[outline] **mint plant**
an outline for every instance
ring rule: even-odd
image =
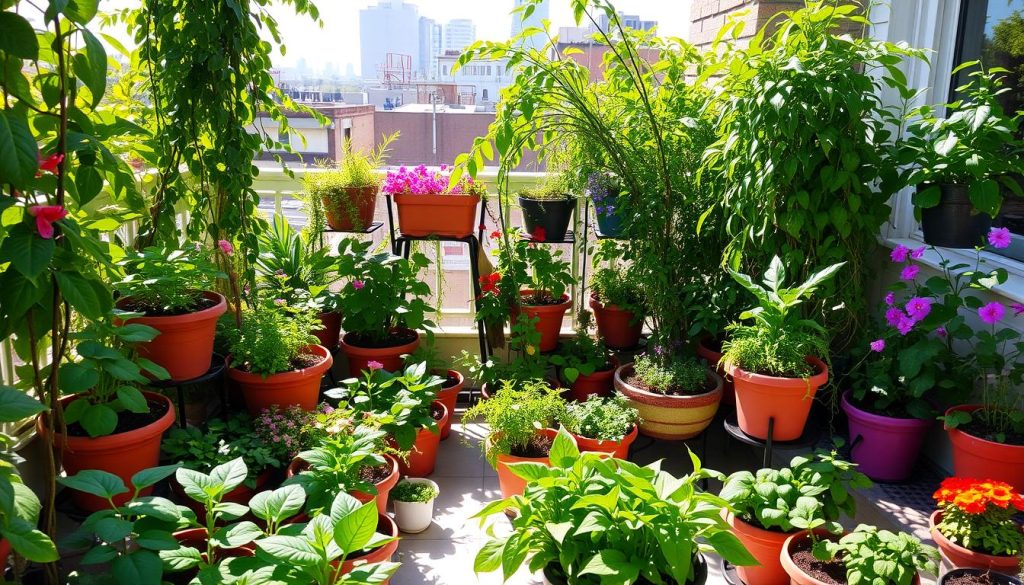
[[[813,554],[818,560],[829,561],[840,558],[847,569],[847,580],[849,585],[911,585],[919,571],[936,575],[941,558],[937,549],[924,544],[918,539],[906,533],[895,533],[860,523],[852,533],[843,536],[837,541],[823,539],[814,543]]]
[[[312,515],[329,509],[337,493],[357,491],[376,495],[376,486],[362,479],[359,472],[365,468],[379,466],[389,463],[379,452],[388,433],[365,424],[359,424],[356,428],[325,435],[316,447],[299,453],[297,457],[308,464],[307,468],[286,481],[285,485],[298,485],[306,495],[306,511]]]

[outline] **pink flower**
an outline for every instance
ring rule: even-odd
[[[43,172],[47,172],[55,175],[60,165],[63,161],[65,157],[63,154],[53,154],[43,159],[39,159],[39,170],[36,174],[36,178],[41,177]]]
[[[1014,316],[1018,316],[1023,313],[1024,313],[1024,304],[1018,303],[1013,303],[1012,308],[1014,312]]]
[[[882,352],[885,348],[886,344],[884,339],[878,339],[871,342],[870,347],[873,352]]]
[[[352,287],[356,290],[360,290],[365,287],[365,283],[361,280],[356,280],[352,281]]]
[[[378,361],[372,360],[367,363],[368,368],[372,371],[375,371],[383,369],[383,364]]]
[[[885,295],[884,300],[887,306],[893,306],[895,302],[895,297],[894,292],[890,291]]]
[[[945,328],[946,327],[940,326],[936,328],[935,333],[940,337],[946,337],[947,333],[947,332]]]
[[[910,256],[913,259],[920,259],[924,254],[926,250],[926,246],[922,246],[911,251]]]
[[[1002,319],[1005,314],[1005,308],[1000,302],[991,302],[981,307],[978,311],[979,316],[985,323],[994,324]]]
[[[910,281],[915,279],[918,274],[920,270],[920,267],[916,265],[908,265],[902,270],[901,275],[901,279]]]
[[[892,307],[886,311],[885,316],[886,321],[890,327],[897,327],[901,320],[905,316],[902,310],[896,307]]]
[[[916,321],[908,316],[904,315],[900,319],[896,326],[896,328],[900,334],[904,336],[908,334],[913,328],[916,322]]]
[[[220,249],[225,255],[229,256],[233,256],[233,247],[231,243],[227,240],[222,239],[218,241],[218,245]]]
[[[906,261],[908,257],[910,250],[905,245],[899,244],[891,251],[890,256],[892,262],[897,263],[901,263]]]
[[[31,216],[35,217],[37,229],[40,236],[44,239],[52,239],[54,232],[53,223],[57,221],[61,220],[67,216],[67,210],[62,206],[57,205],[51,206],[37,206],[28,207],[28,211]]]
[[[282,298],[278,298],[273,301],[276,306],[282,306],[286,305],[286,301]]]
[[[1012,240],[1009,228],[1002,227],[1004,228],[992,228],[987,236],[988,244],[997,249],[1003,249],[1011,245]]]
[[[920,297],[914,297],[907,302],[906,307],[907,314],[916,321],[919,321],[925,318],[930,313],[931,307],[931,299]]]

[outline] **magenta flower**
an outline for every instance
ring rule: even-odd
[[[991,302],[981,307],[978,311],[979,316],[985,323],[994,324],[1002,319],[1005,314],[1005,308],[1000,302]]]
[[[1013,303],[1011,307],[1012,308],[1014,312],[1014,316],[1019,316],[1020,314],[1024,313],[1024,304],[1018,303]]]
[[[885,348],[886,344],[884,339],[878,339],[871,342],[870,347],[873,352],[882,352]]]
[[[372,371],[375,371],[383,369],[383,364],[378,361],[372,360],[367,363],[368,368]]]
[[[926,246],[922,246],[911,251],[910,256],[913,259],[920,259],[924,254],[926,250]]]
[[[67,216],[68,212],[63,206],[55,205],[35,205],[28,208],[29,215],[35,218],[37,230],[41,238],[46,239],[52,239],[55,231],[52,223],[62,220]]]
[[[273,301],[276,306],[282,306],[286,305],[286,303],[285,299],[279,298],[278,298]]]
[[[225,255],[230,256],[233,254],[233,245],[228,241],[223,239],[218,241],[218,245],[220,249]]]
[[[1010,245],[1012,240],[1009,228],[1002,227],[1004,228],[992,228],[987,236],[988,244],[997,249],[1002,249],[1006,248]]]
[[[915,320],[908,316],[902,315],[896,327],[900,334],[904,336],[908,334],[913,328],[916,322]]]
[[[891,251],[890,256],[892,262],[897,263],[901,263],[906,261],[908,257],[910,250],[905,245],[899,244]]]
[[[920,297],[914,297],[907,302],[906,307],[907,314],[916,321],[919,321],[925,318],[930,313],[931,307],[931,299]]]
[[[886,311],[885,318],[890,327],[897,327],[904,315],[903,311],[900,308],[892,307]]]
[[[946,337],[947,333],[946,327],[940,326],[936,328],[935,333],[940,337]]]
[[[893,291],[888,291],[884,298],[885,303],[889,306],[893,306],[895,302],[895,296]]]
[[[915,279],[918,274],[920,270],[920,267],[916,265],[908,265],[902,270],[901,275],[901,279],[910,281]]]
[[[361,290],[365,285],[364,281],[360,280],[357,279],[352,282],[352,287],[356,290]]]

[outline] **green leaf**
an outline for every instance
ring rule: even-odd
[[[10,231],[3,244],[4,255],[19,272],[32,281],[46,269],[53,257],[55,250],[55,242],[51,239],[45,239],[39,236],[34,230],[34,224],[31,232],[24,224]],[[4,158],[2,144],[0,144],[0,161]],[[0,143],[3,141],[2,130],[0,127]]]
[[[38,60],[39,45],[32,25],[24,18],[18,14],[8,11],[0,12],[0,51],[23,60]]]
[[[999,185],[996,180],[989,178],[973,181],[969,188],[969,197],[974,208],[989,215],[993,218],[997,216],[1001,205],[1002,199],[1000,195]]]
[[[287,485],[275,490],[259,492],[252,497],[249,503],[250,510],[257,517],[263,520],[271,520],[279,522],[297,513],[302,507],[305,502],[305,494],[300,485]]]
[[[177,549],[167,550],[160,550],[159,557],[168,568],[173,571],[183,571],[198,566],[202,560],[201,554],[197,549],[190,547],[182,547]]]
[[[580,576],[588,574],[598,575],[604,577],[615,577],[617,582],[631,583],[636,581],[639,574],[639,567],[628,561],[624,553],[618,550],[606,549],[600,551],[586,562],[578,574]]]
[[[13,174],[8,175],[11,180],[3,181],[20,185],[30,181],[34,176],[38,168],[38,146],[29,126],[28,121],[20,110],[2,110],[0,114],[0,152],[11,155],[10,161],[0,161],[0,177],[6,176],[7,172],[16,169]],[[9,146],[11,151],[5,152],[4,144],[5,139],[4,135],[5,129],[9,134],[10,141]],[[10,14],[1,11],[0,14]],[[11,166],[5,171],[7,165]]]
[[[62,11],[69,19],[78,24],[84,25],[91,21],[96,15],[98,10],[99,0],[67,0],[66,5]]]
[[[95,167],[91,166],[82,166],[78,168],[75,177],[75,184],[77,188],[79,205],[84,206],[90,202],[99,194],[103,187],[104,181],[101,175]]]
[[[69,394],[84,392],[94,387],[99,381],[99,374],[94,368],[82,363],[63,363],[59,369],[59,381],[62,392]],[[73,404],[80,402],[87,403],[87,401],[77,400],[71,403]]]
[[[232,524],[216,531],[211,541],[219,548],[236,548],[250,543],[264,535],[262,530],[252,522],[248,521],[244,521],[236,524]]]
[[[478,552],[474,561],[474,570],[476,573],[491,572],[496,570],[501,566],[501,562],[505,541],[494,539],[485,543]]]
[[[67,487],[106,499],[129,492],[121,478],[111,473],[99,470],[84,470],[71,477],[57,478],[58,482]]]
[[[345,515],[334,524],[334,541],[346,556],[364,548],[375,533],[378,522],[378,513],[375,501],[370,501],[362,505],[354,511]]]
[[[571,467],[580,456],[580,453],[575,441],[564,427],[559,429],[558,433],[554,440],[550,451],[549,458],[553,467],[566,468]]]
[[[47,563],[55,561],[59,558],[56,548],[52,541],[32,524],[18,517],[14,517],[7,520],[7,525],[0,529],[0,533],[8,541],[15,552],[31,561],[41,563]]]
[[[142,470],[138,472],[131,477],[131,484],[138,490],[151,486],[175,473],[177,469],[181,467],[181,463],[171,465],[155,467]]]
[[[106,87],[107,69],[107,59],[106,52],[102,44],[89,30],[82,28],[80,31],[85,42],[85,52],[76,54],[72,59],[72,63],[75,74],[88,88],[92,96],[91,106],[95,108],[102,99]]]
[[[516,476],[529,482],[535,481],[547,477],[554,475],[552,468],[542,463],[525,461],[521,462],[511,463],[507,464],[508,469]]]
[[[147,401],[143,394],[135,387],[122,385],[116,389],[116,394],[119,402],[126,410],[136,413],[149,413],[149,406]]]
[[[103,541],[109,543],[117,543],[123,540],[132,533],[133,523],[118,517],[108,517],[101,519],[94,524],[94,529],[97,536]]]
[[[160,558],[156,553],[146,550],[139,550],[132,553],[118,557],[111,562],[111,573],[116,583],[138,585],[160,585],[163,573],[163,566]]]
[[[294,563],[301,566],[316,564],[320,558],[313,546],[300,537],[276,535],[255,541],[257,546],[276,560]]]
[[[209,475],[211,479],[220,489],[223,493],[227,493],[242,484],[248,476],[248,470],[242,457],[238,457],[230,461],[215,467],[211,470]]]
[[[83,413],[79,422],[91,437],[96,437],[110,435],[116,428],[118,417],[116,412],[111,408],[105,404],[90,404]]]
[[[99,319],[113,308],[113,304],[110,293],[100,283],[86,279],[79,272],[58,271],[54,273],[59,288],[64,297],[76,310],[89,319]]]
[[[0,386],[0,422],[15,422],[38,414],[48,409],[41,402],[29,396],[24,392],[9,386]]]
[[[755,566],[759,564],[756,558],[752,555],[738,538],[733,533],[726,530],[724,530],[711,534],[707,539],[708,543],[713,547],[715,551],[726,560],[736,566]]]

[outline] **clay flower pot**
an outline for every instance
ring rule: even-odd
[[[633,407],[639,411],[642,421],[639,432],[650,437],[668,440],[683,440],[691,438],[703,432],[710,424],[717,412],[721,400],[723,383],[721,378],[711,370],[707,369],[708,379],[715,385],[711,391],[691,396],[671,395],[650,392],[629,384],[625,380],[633,373],[633,363],[621,365],[615,372],[614,383],[616,390],[628,399]]]
[[[806,542],[809,538],[810,531],[804,530],[790,536],[785,542],[780,558],[781,563],[784,569],[789,576],[791,585],[826,585],[826,583],[808,574],[794,561],[793,556],[798,550],[804,550],[808,548]],[[834,539],[838,537],[821,528],[814,531],[820,539]],[[915,574],[911,584],[920,585],[920,574]]]
[[[446,440],[450,434],[458,397],[464,386],[465,380],[464,376],[459,372],[449,368],[447,375],[455,378],[459,381],[454,385],[447,388],[442,388],[437,391],[437,401],[442,403],[448,411],[448,416],[441,428],[440,440]]]
[[[512,308],[511,317],[513,324],[517,320],[520,312],[530,318],[536,317],[538,319],[535,326],[541,337],[538,349],[542,352],[554,351],[557,347],[559,335],[561,331],[563,319],[566,313],[572,306],[571,298],[567,294],[563,294],[560,303],[551,305],[539,305],[535,306],[522,304],[517,308]],[[527,289],[520,291],[520,296],[533,295],[536,291]]]
[[[944,559],[954,567],[983,569],[1011,575],[1017,574],[1021,561],[1021,556],[1000,556],[987,554],[970,550],[953,542],[939,531],[938,526],[942,519],[942,512],[936,509],[929,518],[929,527],[931,536]]]
[[[321,345],[331,350],[338,348],[340,341],[341,317],[341,313],[337,312],[325,312],[318,315],[322,327],[312,332],[318,339]]]
[[[643,330],[643,318],[635,318],[635,312],[622,309],[615,305],[603,305],[594,294],[590,296],[589,305],[594,314],[599,336],[603,338],[606,346],[612,349],[629,349],[638,345]]]
[[[921,450],[925,436],[933,421],[927,420],[889,417],[875,414],[857,408],[850,401],[850,392],[843,393],[841,405],[847,415],[849,424],[849,440],[852,447],[851,456],[852,462],[858,464],[858,470],[874,480],[890,482],[897,482],[906,480],[912,472]]]
[[[627,459],[630,447],[638,435],[638,427],[634,425],[631,431],[619,441],[609,441],[594,439],[571,433],[577,443],[578,447],[581,452],[590,452],[609,453],[613,458],[623,459]]]
[[[306,347],[309,352],[323,358],[316,365],[302,369],[265,376],[240,370],[229,366],[228,376],[239,385],[249,414],[255,417],[263,410],[273,405],[284,407],[296,405],[307,411],[316,410],[323,375],[328,371],[333,363],[333,359],[327,348],[319,345]]]
[[[358,231],[364,231],[372,224],[376,209],[378,186],[373,185],[358,187],[343,187],[343,198],[347,198],[348,204],[339,202],[335,204],[330,195],[320,195],[328,224],[332,230],[345,232]]]
[[[550,465],[550,461],[548,456],[534,458],[522,457],[500,453],[497,457],[497,463],[496,468],[499,484],[503,498],[508,498],[516,495],[520,495],[524,492],[527,482],[512,473],[512,471],[506,466],[510,463],[525,462],[540,463],[546,465]],[[541,429],[537,433],[546,436],[553,440],[557,434],[557,431],[553,429]],[[489,438],[488,443],[488,448],[490,448],[491,443]]]
[[[399,227],[402,235],[419,237],[434,236],[461,238],[472,234],[477,224],[477,207],[480,202],[480,195],[427,195],[395,194],[394,198],[397,208]]]
[[[721,361],[722,354],[718,348],[712,346],[712,340],[710,336],[703,336],[698,340],[696,351],[699,357],[707,361],[708,366],[715,370],[718,375],[723,378],[723,396],[722,403],[728,405],[735,405],[735,391],[733,381],[731,377],[726,376],[725,368]]]
[[[405,461],[399,459],[399,468],[401,475],[411,477],[424,477],[432,474],[436,465],[437,453],[440,442],[440,430],[433,432],[426,428],[422,428],[418,430],[413,448],[408,454]],[[436,399],[431,405],[440,407],[442,412],[441,419],[436,422],[439,429],[449,422],[450,415],[446,406]]]
[[[380,547],[366,551],[361,554],[354,554],[346,559],[341,565],[341,574],[349,574],[357,565],[390,562],[398,547],[398,540],[396,539]],[[387,514],[381,513],[378,517],[378,523],[376,532],[383,535],[397,538],[399,534],[398,526]],[[391,580],[382,581],[382,585],[387,585]]]
[[[216,302],[214,306],[192,313],[167,316],[145,316],[129,318],[125,323],[136,323],[146,325],[158,330],[160,334],[151,341],[135,345],[140,358],[147,358],[167,370],[172,380],[188,380],[201,376],[209,370],[213,349],[216,324],[220,316],[226,312],[227,306],[225,298],[218,293],[206,291],[202,293],[204,298]],[[118,300],[118,308],[130,304],[130,296]]]
[[[399,464],[396,458],[387,453],[381,456],[387,461],[391,470],[388,476],[374,485],[376,489],[376,495],[358,491],[353,491],[349,493],[360,502],[365,503],[376,497],[376,505],[380,514],[386,514],[389,493],[399,481]],[[308,463],[296,457],[289,464],[285,472],[286,480],[309,468]]]
[[[967,568],[955,568],[943,574],[938,581],[938,585],[950,585],[954,583],[964,583],[966,579],[973,579],[967,582],[980,583],[993,583],[997,585],[1024,585],[1024,581],[1019,578],[1013,576],[990,572],[986,570]]]
[[[747,434],[758,439],[768,439],[769,418],[774,418],[773,441],[791,441],[799,438],[803,432],[816,391],[829,380],[829,373],[826,364],[816,357],[809,356],[805,359],[816,368],[817,373],[807,378],[787,378],[763,375],[745,371],[737,365],[727,366],[727,373],[734,378],[738,422],[740,429]]]
[[[1024,491],[1024,446],[999,443],[973,436],[961,430],[947,427],[946,430],[952,445],[954,475],[961,477],[983,477],[989,479],[1003,481],[1015,487],[1019,491]],[[955,406],[946,411],[947,415],[955,411],[973,412],[982,408],[980,404]]]
[[[605,370],[596,371],[589,375],[580,374],[575,381],[570,384],[568,395],[570,399],[581,402],[586,401],[589,396],[594,395],[605,397],[609,396],[612,392],[614,388],[614,377],[615,371],[620,365],[619,360],[611,355],[610,360],[612,366]]]
[[[414,331],[402,328],[398,331],[407,332],[416,336],[413,341],[395,346],[378,348],[358,346],[353,343],[353,333],[347,333],[341,338],[340,346],[347,359],[349,368],[349,375],[353,377],[359,377],[363,371],[369,369],[368,362],[373,361],[379,362],[387,372],[394,372],[400,370],[403,366],[402,355],[413,353],[420,344],[419,334]]]
[[[733,513],[728,513],[726,520],[732,528],[733,532],[746,548],[755,558],[760,565],[735,567],[738,575],[742,582],[751,585],[789,585],[790,578],[783,566],[781,560],[781,555],[785,544],[792,533],[769,531],[751,525],[738,518]]]
[[[129,486],[131,477],[139,471],[159,465],[160,449],[163,433],[173,425],[175,420],[175,409],[170,399],[160,394],[143,392],[148,402],[157,402],[166,405],[166,412],[157,420],[143,427],[129,431],[96,438],[67,435],[55,433],[52,438],[53,448],[62,450],[63,467],[69,477],[83,470],[94,469],[105,471],[118,476]],[[110,504],[104,499],[72,489],[72,498],[78,508],[90,512],[108,509]],[[46,432],[41,415],[36,422],[37,434],[45,437]],[[115,504],[120,505],[127,501],[131,494],[126,493],[113,497]],[[80,396],[75,395],[62,398],[61,403],[64,408]],[[139,492],[140,496],[148,495],[152,490],[152,486]]]

